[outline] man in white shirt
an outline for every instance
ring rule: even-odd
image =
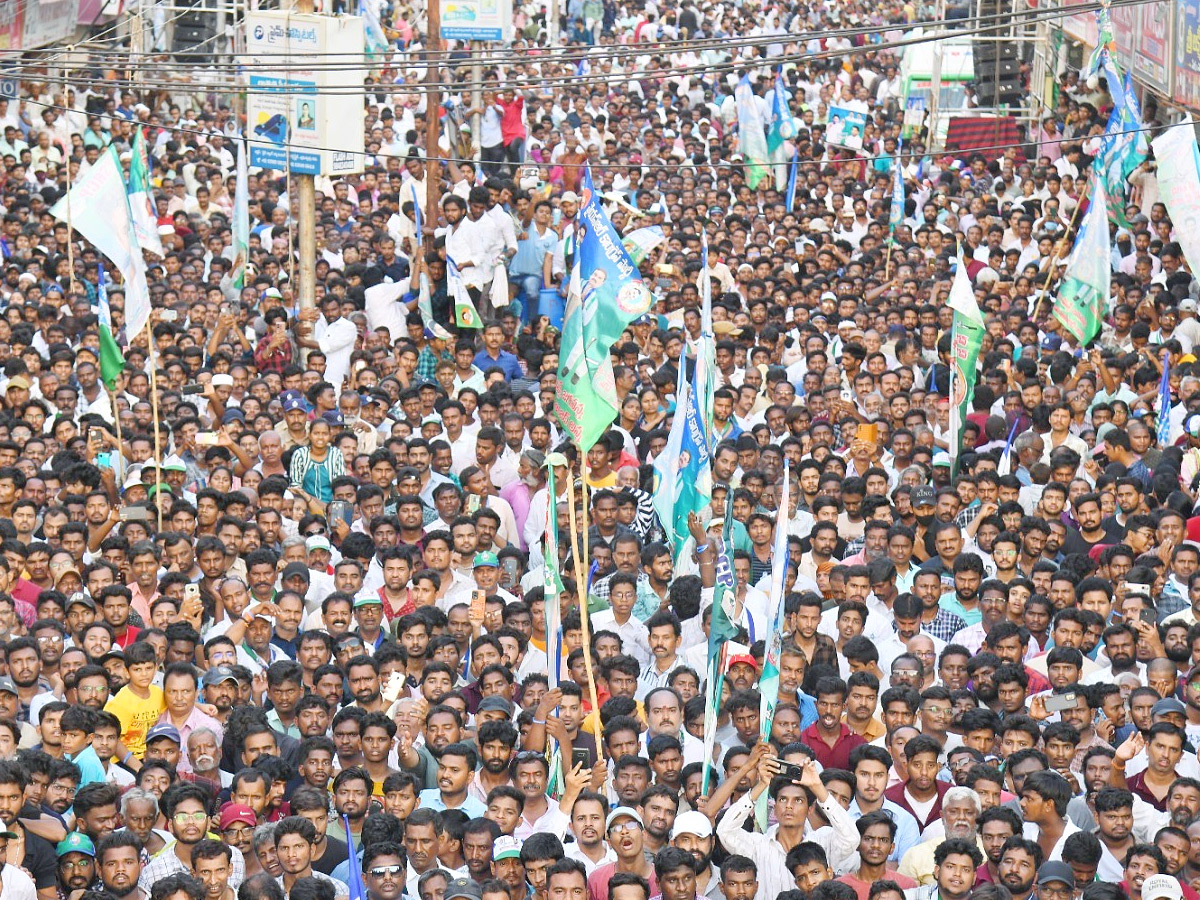
[[[351,321],[341,316],[341,303],[335,295],[329,294],[323,298],[321,314],[316,309],[302,310],[299,317],[302,321],[314,324],[312,335],[299,338],[298,343],[305,348],[322,350],[326,357],[325,380],[334,386],[335,393],[340,394],[343,383],[349,371],[350,359],[357,337],[357,329]]]

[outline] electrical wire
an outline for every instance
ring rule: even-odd
[[[722,160],[697,164],[692,162],[630,163],[589,162],[585,163],[539,163],[529,160],[521,166],[557,168],[627,171],[631,169],[675,170],[696,172],[705,169],[727,168],[732,169],[743,169],[760,164]],[[377,154],[342,148],[297,144],[289,142],[283,144],[247,136],[243,138],[248,146],[257,145],[277,150],[283,148],[309,152],[325,151],[404,161],[408,157]],[[802,169],[847,163],[869,162],[916,156],[902,150],[893,154],[864,155],[860,154],[845,158],[798,160],[798,166]],[[1015,142],[968,148],[962,151],[947,151],[921,154],[922,158],[954,158],[960,155],[996,152],[1029,147],[1037,141],[1019,141]],[[1153,125],[1109,132],[1111,136],[1148,134],[1174,127],[1183,127],[1189,123],[1178,123],[1169,126]],[[477,159],[440,155],[420,158],[422,162],[465,163],[478,167]],[[158,129],[209,138],[214,137],[214,132],[180,126],[160,125]],[[72,112],[69,108],[33,100],[27,102],[45,109]],[[1077,143],[1075,139],[1059,139],[1058,144]],[[234,142],[239,139],[219,135]],[[790,165],[790,161],[784,161],[777,165]],[[637,152],[623,149],[619,152]]]
[[[742,60],[694,66],[661,69],[648,72],[590,74],[561,79],[546,78],[506,79],[503,89],[531,89],[551,87],[575,87],[591,85],[640,82],[645,77],[659,78],[706,73],[728,72],[768,65],[774,67],[790,62],[808,62],[857,55],[866,48],[853,47],[781,55],[759,61]],[[940,30],[873,45],[869,49],[886,50],[917,45],[952,38],[967,38],[1010,27],[1013,17],[1005,16],[1003,20],[974,29]],[[324,96],[362,96],[399,89],[395,86],[357,84],[353,85],[324,85],[306,93]],[[416,83],[402,87],[406,93],[417,94],[447,91],[449,86],[458,92],[475,88],[493,88],[498,86],[494,81],[457,81],[451,86]],[[187,85],[170,82],[148,82],[128,83],[129,88],[147,90],[187,90]],[[215,91],[222,93],[279,95],[279,89],[256,89],[250,85],[231,91]],[[1060,16],[1062,11],[1056,10],[1034,10],[1033,23]],[[1157,0],[1118,0],[1122,6],[1135,6]],[[74,84],[71,80],[63,78],[43,78],[47,83]],[[213,93],[212,87],[200,87],[204,92]]]
[[[523,47],[520,56],[515,49],[498,55],[492,48],[421,49],[421,58],[392,60],[379,64],[380,68],[407,66],[428,66],[430,53],[445,56],[455,64],[497,64],[595,61],[606,58],[615,59],[704,50],[805,42],[815,39],[850,38],[868,36],[882,32],[944,26],[946,20],[919,20],[902,26],[868,25],[850,28],[770,35],[745,35],[738,37],[669,39],[643,44],[585,48],[548,48],[533,56]],[[1011,24],[1023,24],[1023,19],[1035,22],[1047,18],[1083,14],[1099,9],[1103,4],[1092,0],[1081,4],[975,16],[954,21],[965,24],[995,20]],[[372,61],[373,55],[364,51],[360,53],[305,53],[306,68],[316,71],[335,71],[361,68],[361,63],[346,60]],[[259,62],[244,60],[219,63],[217,67],[229,70],[277,67],[277,62],[270,60]],[[147,65],[160,71],[166,68],[187,69],[191,64],[160,59]],[[1139,5],[1152,0],[1113,0],[1109,8]],[[15,69],[44,67],[52,59],[13,64]],[[230,53],[202,54],[218,60],[230,60]],[[877,49],[879,44],[852,48],[857,52],[868,52]],[[946,37],[969,33],[971,29],[957,29],[946,32]],[[112,57],[131,57],[134,51],[112,51]],[[92,52],[92,64],[104,66],[103,58]],[[314,58],[331,57],[331,62],[306,62]],[[111,67],[121,67],[123,62],[114,59],[107,64]],[[198,11],[190,9],[177,14],[168,23],[183,15]],[[178,55],[197,56],[188,50]]]

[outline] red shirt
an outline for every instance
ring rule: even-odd
[[[853,749],[866,743],[865,739],[853,731],[844,723],[840,725],[840,735],[831,748],[818,730],[818,722],[815,722],[801,732],[801,740],[812,749],[818,762],[825,768],[849,769],[849,755]]]

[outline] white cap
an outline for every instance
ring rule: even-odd
[[[232,387],[234,382],[232,375],[225,373],[220,373],[212,375],[211,383],[213,387]]]
[[[1180,883],[1177,878],[1164,874],[1154,874],[1145,879],[1142,888],[1142,900],[1182,900],[1182,891]]]
[[[682,834],[691,834],[703,839],[712,836],[713,830],[711,822],[706,815],[698,811],[692,810],[679,814],[675,820],[671,833],[672,841]]]
[[[331,546],[329,540],[323,535],[315,534],[307,537],[305,544],[307,553],[315,550],[320,550],[331,551]]]

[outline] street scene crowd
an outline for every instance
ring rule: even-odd
[[[237,98],[213,83],[148,72],[141,88],[104,52],[62,77],[23,72],[20,97],[0,104],[0,898],[26,900],[1199,900],[1200,878],[1200,294],[1148,162],[1130,176],[1108,239],[1109,295],[1099,335],[1081,343],[1052,315],[1112,96],[1075,70],[1061,76],[1055,104],[1012,145],[936,153],[937,134],[905,131],[899,39],[932,11],[906,4],[615,3],[569,0],[559,47],[547,49],[544,13],[520,7],[511,49],[443,54],[442,69],[465,81],[473,52],[486,55],[480,108],[467,88],[430,110],[423,14],[386,12],[388,46],[364,87],[366,163],[359,175],[316,179],[315,307],[301,306],[296,177],[253,167],[239,186]],[[594,288],[578,257],[598,207],[628,247],[647,299],[608,352],[616,417],[582,450],[561,413],[575,275]],[[145,143],[161,256],[146,254],[150,323],[127,334],[130,285],[52,207],[111,152],[127,173]],[[657,479],[686,389],[707,352],[714,360],[703,510],[664,522],[660,495],[694,486]],[[782,102],[795,123],[767,177],[754,178],[739,130],[739,82],[764,119]],[[984,322],[966,418],[952,422],[963,384],[952,349],[951,287],[965,278]],[[860,148],[832,141],[832,106],[863,112]],[[248,258],[236,258],[235,195],[248,193]],[[106,322],[124,359],[112,370]]]

